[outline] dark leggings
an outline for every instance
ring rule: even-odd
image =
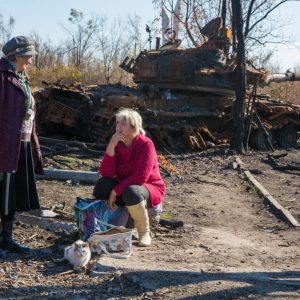
[[[150,195],[148,190],[142,185],[130,185],[124,189],[124,191],[122,195],[117,196],[116,205],[121,206],[130,206],[135,205],[145,200],[147,201],[147,207],[152,207],[150,200]],[[111,178],[105,177],[101,177],[97,182],[94,188],[93,192],[93,196],[98,199],[108,200],[111,192],[114,187],[118,184],[117,180]]]

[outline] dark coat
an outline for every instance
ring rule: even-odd
[[[17,76],[12,72],[8,70],[2,58],[0,60],[0,173],[11,173],[17,171],[21,139],[21,132],[23,121],[25,114],[25,92],[19,84]],[[35,159],[35,171],[38,173],[43,173],[42,164],[42,158],[36,130],[34,125],[32,137],[32,142],[33,156]]]

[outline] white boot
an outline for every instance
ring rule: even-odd
[[[129,213],[134,221],[134,225],[138,232],[139,236],[139,246],[145,246],[143,247],[149,246],[151,245],[151,241],[150,230],[148,213],[146,208],[145,201],[143,201],[135,205],[129,206],[127,206]]]

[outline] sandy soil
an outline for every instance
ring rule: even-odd
[[[76,240],[77,236],[47,231],[27,224],[18,223],[15,232],[16,240],[38,249],[36,257],[28,257],[7,253],[7,259],[0,262],[0,299],[188,299],[300,299],[300,241],[299,228],[294,228],[274,215],[245,180],[242,172],[231,169],[234,158],[224,150],[215,151],[211,150],[201,154],[165,155],[169,163],[175,165],[175,173],[170,175],[162,169],[163,177],[167,184],[167,194],[164,204],[165,215],[184,221],[184,226],[174,230],[160,226],[153,233],[153,245],[148,248],[139,248],[133,240],[133,254],[129,259],[123,260],[113,259],[105,255],[100,256],[94,255],[86,272],[75,273],[67,263],[58,263],[55,259],[62,257],[64,248]],[[257,179],[268,189],[270,193],[300,221],[300,196],[299,171],[275,171],[267,161],[267,153],[254,153],[241,158]],[[70,221],[72,207],[77,196],[91,196],[92,186],[75,184],[71,182],[39,181],[38,188],[43,206],[48,207],[61,202],[66,202],[64,219]],[[300,165],[300,150],[294,150],[279,161]],[[97,158],[78,163],[81,169],[95,170],[97,166]]]

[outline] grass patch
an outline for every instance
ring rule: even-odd
[[[161,219],[165,219],[166,220],[171,219],[175,219],[176,217],[177,216],[173,213],[167,212],[163,212],[162,214],[161,212],[161,216],[160,214]]]

